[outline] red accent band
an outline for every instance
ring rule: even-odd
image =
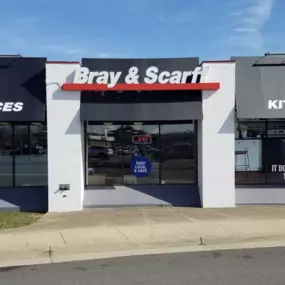
[[[217,63],[234,63],[237,61],[233,60],[214,60],[210,61],[206,60],[208,61],[203,61],[202,60],[201,65],[204,63],[214,63],[212,64]]]
[[[80,62],[76,61],[48,61],[45,63],[50,64],[80,64]]]
[[[62,90],[67,91],[148,91],[179,90],[218,90],[220,87],[220,83],[198,83],[176,84],[118,84],[111,88],[104,84],[82,84],[66,83],[62,85]]]

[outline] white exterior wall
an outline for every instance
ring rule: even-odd
[[[75,70],[80,64],[73,64],[47,63],[46,68],[47,98],[47,115],[48,137],[48,180],[49,202],[49,212],[59,212],[82,210],[83,204],[84,186],[83,161],[83,125],[80,119],[80,92],[69,92],[61,90],[61,85],[65,82],[72,82]],[[70,184],[70,191],[59,191],[59,184]]]
[[[83,123],[80,118],[80,92],[61,91],[61,85],[66,82],[72,82],[75,70],[80,64],[73,64],[47,63],[46,69],[47,93],[48,152],[49,212],[57,212],[82,210],[84,202],[84,145],[83,141],[84,137]],[[208,208],[213,207],[235,207],[234,159],[235,125],[234,109],[235,105],[235,64],[231,62],[225,63],[204,63],[203,67],[209,67],[209,72],[206,78],[205,82],[219,82],[221,86],[218,91],[203,91],[203,120],[198,122],[198,181],[202,207]],[[70,184],[70,191],[59,191],[59,184]],[[128,199],[124,200],[122,204]]]
[[[235,207],[235,164],[234,158],[235,148],[235,117],[234,113],[235,107],[235,63],[231,62],[217,63],[204,63],[202,67],[209,68],[209,72],[206,78],[206,82],[220,82],[220,89],[216,91],[203,91],[203,120],[198,122],[198,181],[202,206],[203,208],[228,207]]]

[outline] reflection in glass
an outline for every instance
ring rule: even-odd
[[[235,178],[236,184],[285,184],[285,168],[282,167],[285,166],[285,120],[257,120],[243,121],[239,120],[237,125],[238,125],[235,143]]]
[[[196,183],[196,136],[194,123],[159,125],[154,124],[132,123],[133,124],[115,125],[110,124],[102,125],[88,125],[86,136],[86,159],[87,163],[86,172],[86,185],[127,185],[134,184],[141,185],[150,184],[154,185],[163,184],[179,184]],[[147,166],[147,175],[138,175],[134,173],[134,165],[138,166],[143,161]]]
[[[262,120],[257,121],[239,121],[237,124],[236,136],[235,145],[235,178],[236,184],[258,184],[265,183],[266,179],[266,174],[264,170],[263,151],[263,141],[266,136],[266,121]]]
[[[159,149],[159,125],[144,125],[123,125],[122,137],[123,149],[122,147],[123,165],[123,184],[159,184],[159,163],[155,157],[155,153],[157,153]],[[151,171],[144,177],[138,177],[132,174],[131,164],[132,160],[135,160],[137,156],[141,157],[145,157],[150,161]]]
[[[91,185],[115,185],[122,184],[122,168],[121,147],[122,149],[121,140],[121,135],[122,127],[114,125],[88,125],[86,138],[87,142],[87,178],[86,184]]]
[[[15,125],[14,130],[14,137],[15,139],[14,143],[15,151],[15,186],[43,186],[47,185],[47,137],[46,126],[42,125]]]
[[[13,185],[13,148],[12,125],[6,124],[1,124],[0,127],[0,187],[12,187]]]
[[[263,140],[264,157],[265,161],[265,167],[267,175],[267,184],[285,184],[285,125],[285,121],[283,120],[275,121],[271,119],[268,123],[267,138]]]
[[[161,125],[161,150],[158,154],[161,165],[161,184],[179,184],[196,183],[196,138],[194,124],[174,124],[172,125]]]
[[[30,138],[31,152],[31,156],[32,164],[35,169],[36,170],[30,173],[30,179],[29,184],[34,186],[39,185],[43,186],[48,185],[48,171],[47,166],[48,168],[47,149],[47,125],[30,125]]]

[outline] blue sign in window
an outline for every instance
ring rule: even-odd
[[[150,160],[146,157],[142,156],[135,156],[131,162],[131,170],[133,175],[137,177],[146,177],[151,171],[151,164]]]

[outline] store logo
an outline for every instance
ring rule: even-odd
[[[3,112],[18,112],[22,111],[23,107],[23,102],[0,102],[0,111]]]
[[[283,105],[285,102],[285,100],[268,100],[268,109],[283,109]]]
[[[208,69],[202,69],[202,67],[197,67],[192,71],[181,71],[177,70],[172,72],[163,70],[164,71],[160,71],[158,67],[154,66],[147,68],[145,74],[142,79],[143,83],[150,84],[172,84],[195,83],[199,83],[204,81],[206,76],[208,72]],[[108,88],[113,88],[120,80],[122,76],[122,71],[115,72],[111,71],[91,71],[86,67],[79,67],[75,73],[74,84],[103,84],[108,86]],[[139,67],[133,66],[129,68],[128,74],[124,78],[124,83],[129,84],[138,84],[142,83],[140,78]]]

